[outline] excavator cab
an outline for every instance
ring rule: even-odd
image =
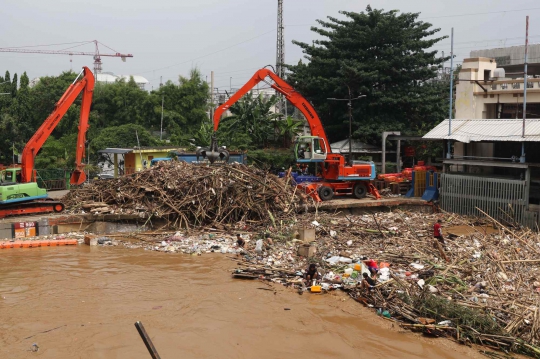
[[[324,139],[320,137],[314,136],[299,136],[296,142],[295,149],[295,154],[297,162],[303,163],[320,162],[324,162],[327,157],[326,147],[327,147]]]

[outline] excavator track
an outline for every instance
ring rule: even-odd
[[[16,203],[13,204],[3,205],[0,208],[0,218],[4,218],[9,216],[48,213],[58,213],[62,212],[65,208],[64,204],[58,201],[52,200],[36,200],[36,201]]]

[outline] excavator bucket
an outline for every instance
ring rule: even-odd
[[[322,202],[322,200],[319,196],[318,191],[320,184],[314,183],[301,183],[297,185],[298,189],[303,191],[308,195],[313,198],[315,202]]]
[[[79,185],[83,184],[86,180],[87,177],[85,172],[80,170],[74,170],[71,176],[70,180],[70,184],[73,185]]]

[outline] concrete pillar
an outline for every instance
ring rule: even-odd
[[[397,166],[397,172],[400,173],[401,171],[401,155],[400,150],[401,144],[401,140],[397,140],[397,148],[396,152]]]
[[[389,135],[400,135],[402,134],[398,131],[393,131],[389,132],[383,132],[382,137],[382,160],[381,158],[382,165],[381,172],[382,174],[386,173],[386,167],[385,169],[386,163],[386,140]]]
[[[118,154],[116,153],[115,152],[113,156],[114,158],[113,162],[114,174],[114,178],[117,178],[118,176]]]

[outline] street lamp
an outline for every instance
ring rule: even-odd
[[[352,165],[352,101],[358,100],[358,99],[366,97],[366,95],[361,95],[355,98],[351,98],[351,91],[349,86],[347,85],[349,96],[347,99],[327,98],[328,100],[339,101],[348,101],[349,115],[349,160],[348,158],[349,165]]]

